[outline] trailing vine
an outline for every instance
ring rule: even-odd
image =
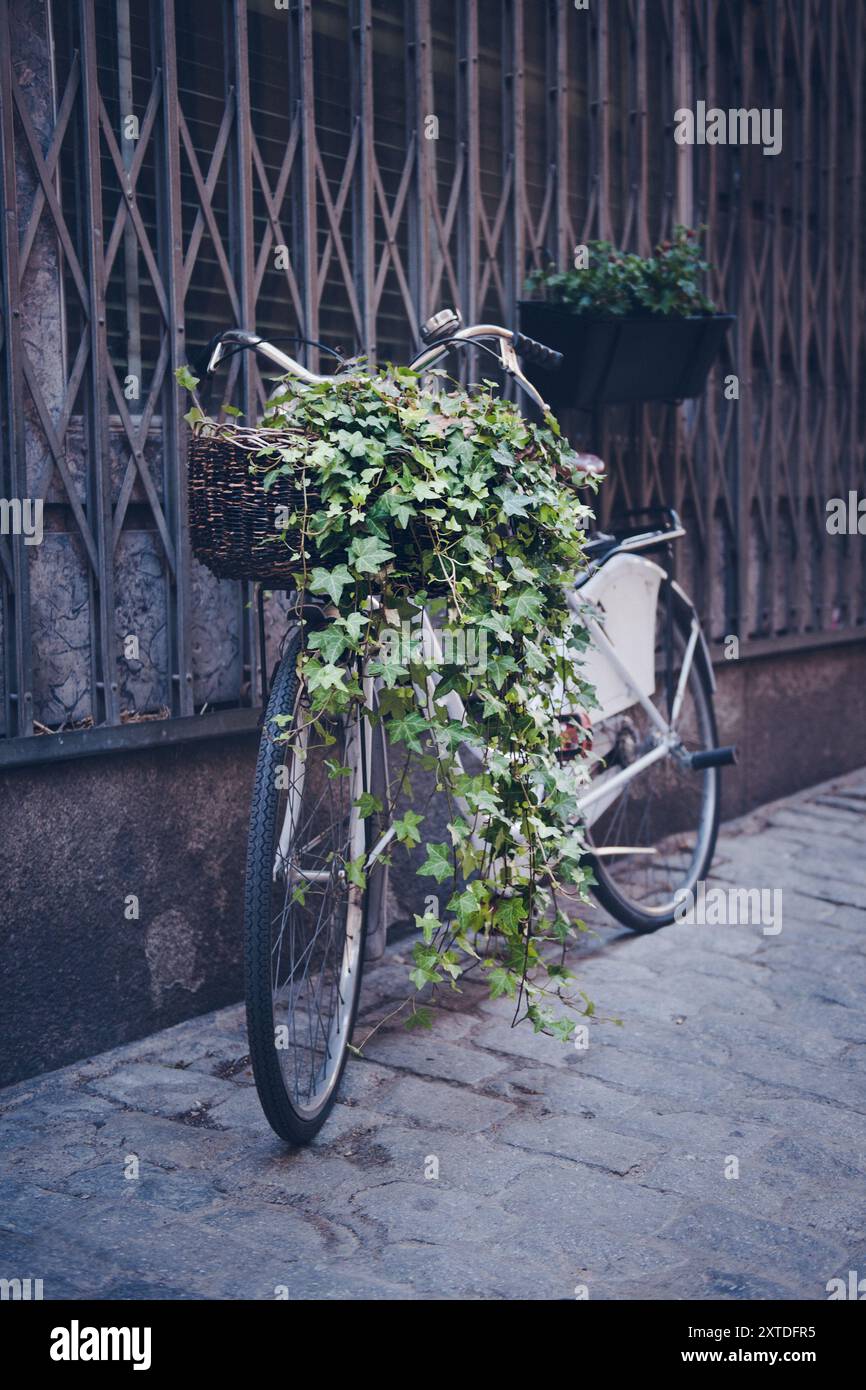
[[[562,698],[564,683],[573,693],[569,709],[592,702],[575,666],[589,639],[566,604],[565,589],[583,563],[584,527],[591,513],[582,493],[591,484],[554,420],[532,425],[487,382],[471,395],[442,376],[433,392],[409,369],[389,367],[372,373],[358,366],[345,378],[305,387],[287,377],[267,404],[250,462],[269,489],[282,474],[291,475],[301,501],[280,532],[295,564],[297,590],[325,602],[330,622],[307,634],[300,662],[314,714],[334,716],[364,703],[362,669],[377,677],[379,707],[369,715],[383,724],[390,745],[428,768],[448,802],[447,841],[426,841],[425,815],[416,805],[393,820],[399,844],[427,849],[420,871],[445,894],[444,910],[419,914],[409,977],[415,989],[458,985],[467,968],[483,972],[492,995],[512,998],[516,1020],[527,1016],[536,1029],[567,1039],[593,1005],[575,989],[563,949],[583,924],[562,909],[561,889],[581,901],[589,878],[574,804],[584,769],[579,737],[564,760]],[[418,639],[417,625],[424,607],[441,630],[439,655]],[[390,788],[388,808],[365,792],[362,815],[396,814],[397,787]],[[238,426],[206,420],[197,409],[190,416],[195,429],[231,431]],[[457,692],[466,710],[462,723],[448,710],[448,692]],[[352,864],[349,876],[363,883],[364,864]],[[413,1008],[412,1022],[427,1022],[426,1011]]]

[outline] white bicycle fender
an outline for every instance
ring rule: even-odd
[[[578,588],[568,594],[569,605],[577,618],[585,618],[587,608],[601,627],[641,694],[650,697],[655,691],[655,657],[656,611],[660,585],[665,576],[661,567],[645,557],[621,553],[597,570]],[[594,686],[598,705],[586,711],[595,725],[635,704],[636,696],[598,647],[590,645],[577,669],[580,678]],[[569,709],[567,687],[564,693],[564,709]]]

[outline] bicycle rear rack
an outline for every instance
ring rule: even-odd
[[[599,532],[590,539],[586,547],[586,555],[590,562],[601,565],[615,554],[641,552],[666,547],[686,534],[678,513],[672,507],[646,507],[624,511],[611,519],[611,532]]]

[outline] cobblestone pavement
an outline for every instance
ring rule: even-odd
[[[3,1178],[0,1206],[0,1276],[43,1278],[45,1297],[274,1298],[572,1297],[584,1285],[590,1298],[825,1298],[828,1279],[866,1268],[866,1018],[863,1011],[866,934],[866,772],[775,804],[724,828],[712,885],[783,889],[783,930],[772,936],[757,926],[674,926],[650,937],[636,938],[597,915],[576,963],[599,1013],[622,1017],[625,1026],[594,1025],[584,1052],[509,1026],[510,1010],[473,986],[423,1035],[389,1024],[347,1070],[341,1102],[313,1147],[287,1152],[265,1125],[249,1072],[242,1009],[229,1008],[0,1093]],[[406,991],[399,947],[368,973],[367,1017],[377,1019]]]

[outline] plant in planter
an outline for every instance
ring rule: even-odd
[[[238,473],[236,492],[286,498],[280,534],[269,536],[260,578],[275,570],[281,583],[326,600],[328,625],[308,632],[299,661],[314,717],[325,722],[355,709],[384,729],[391,747],[427,768],[448,804],[446,840],[425,843],[428,806],[416,804],[395,819],[395,803],[408,784],[405,767],[388,790],[387,804],[365,793],[360,813],[393,823],[400,844],[427,848],[419,872],[445,891],[445,912],[417,916],[420,937],[413,949],[411,985],[456,987],[467,966],[485,975],[492,995],[513,997],[516,1015],[563,1039],[572,1036],[575,1016],[593,1012],[584,996],[573,997],[562,950],[582,924],[561,910],[560,890],[581,899],[588,878],[580,833],[572,816],[582,774],[580,757],[564,761],[555,686],[562,679],[588,703],[592,696],[574,670],[588,639],[566,605],[564,587],[583,563],[584,526],[591,513],[580,492],[591,484],[554,420],[534,426],[488,384],[471,395],[443,378],[435,395],[408,369],[391,367],[305,387],[288,378],[276,389],[257,430],[192,414],[193,454],[217,441],[230,446]],[[403,638],[424,610],[439,615],[450,637],[439,655]],[[377,708],[366,707],[362,669],[379,679]],[[448,711],[448,692],[457,692],[466,710],[462,724]],[[364,863],[346,864],[350,881],[364,881]],[[493,934],[500,940],[494,955],[483,949]]]
[[[672,240],[663,241],[648,258],[618,251],[607,241],[590,241],[588,267],[561,272],[554,266],[533,272],[526,287],[542,292],[544,299],[520,301],[521,327],[563,352],[566,359],[558,376],[544,378],[548,393],[556,403],[588,408],[607,403],[657,399],[681,399],[699,394],[733,316],[720,314],[700,286],[710,267],[702,258],[699,230],[676,226]]]

